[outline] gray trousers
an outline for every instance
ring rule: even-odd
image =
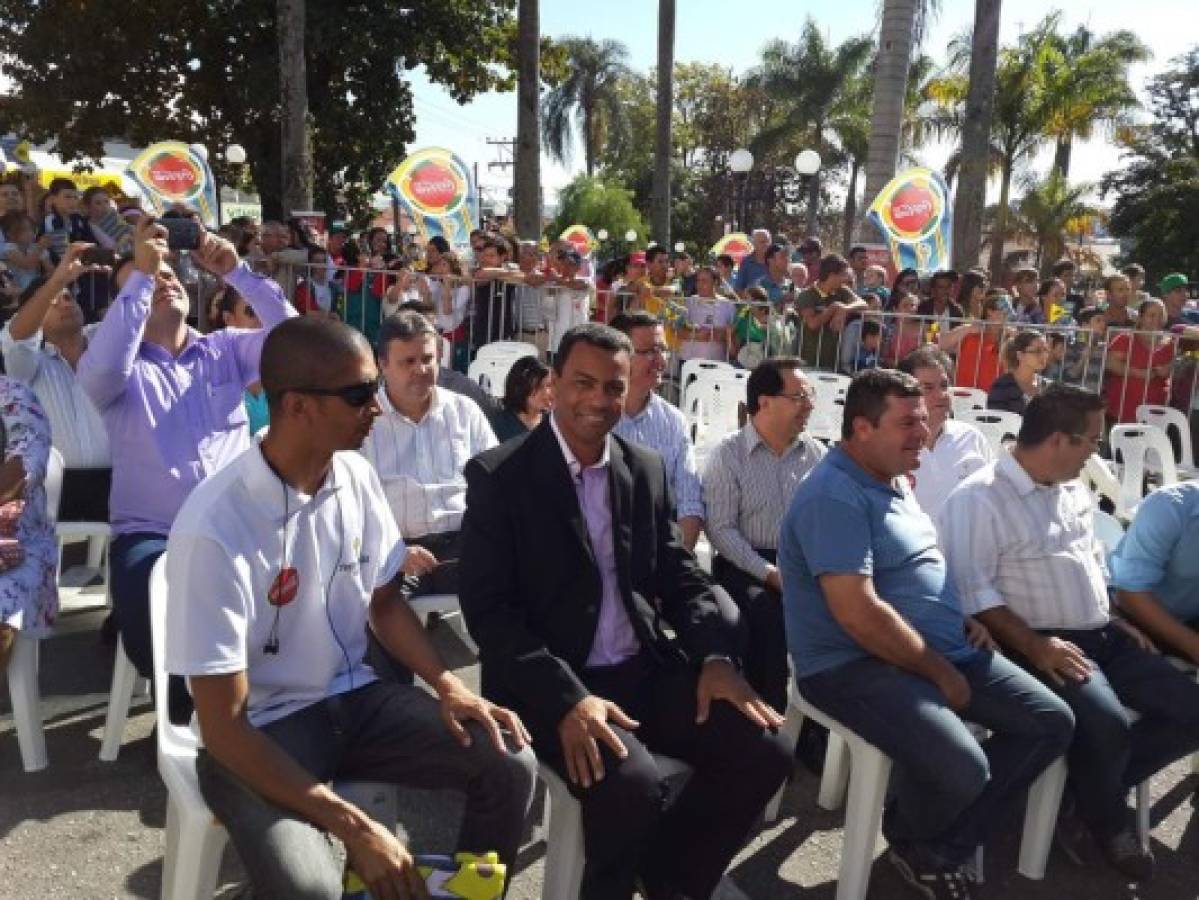
[[[420,687],[377,682],[313,705],[262,727],[262,731],[319,781],[350,780],[387,782],[421,788],[458,789],[466,794],[466,805],[456,850],[477,853],[496,851],[512,872],[535,784],[537,766],[532,751],[499,753],[481,727],[469,723],[472,745],[464,749],[442,722],[438,701]],[[201,792],[216,817],[225,825],[253,884],[255,898],[297,900],[338,900],[342,897],[341,873],[326,836],[310,823],[262,798],[203,750],[196,761]]]

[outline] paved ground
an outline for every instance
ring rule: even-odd
[[[143,703],[132,714],[119,761],[108,765],[97,760],[113,652],[98,641],[99,611],[86,609],[86,595],[63,616],[58,635],[44,643],[40,672],[50,765],[42,774],[22,774],[6,691],[0,689],[0,899],[158,897],[166,794],[155,772],[149,707]],[[1125,886],[1096,858],[1080,869],[1055,853],[1044,882],[1031,882],[1014,873],[1020,820],[1017,810],[1003,824],[987,851],[985,885],[977,892],[982,899],[1011,898],[1050,900],[1141,898],[1148,900],[1188,900],[1199,897],[1199,831],[1194,814],[1196,779],[1182,763],[1162,772],[1153,782],[1153,841],[1158,860],[1158,877],[1138,891]],[[815,805],[815,778],[803,772],[788,791],[780,823],[759,833],[734,864],[730,879],[750,898],[833,900],[840,842],[841,814],[821,811]],[[413,845],[432,852],[450,849],[461,805],[453,793],[406,794],[403,813]],[[518,900],[538,898],[544,845],[533,844],[525,849],[511,895]],[[435,633],[446,655],[468,680],[476,676],[470,651],[453,628],[442,626]],[[909,895],[885,861],[878,861],[872,876],[870,898],[901,898]],[[240,870],[233,852],[225,853],[221,897],[237,896]]]

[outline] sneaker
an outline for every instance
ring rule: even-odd
[[[971,900],[972,895],[968,881],[960,868],[949,870],[927,870],[919,868],[898,849],[893,846],[889,852],[889,859],[905,882],[928,900]]]
[[[1132,829],[1126,829],[1110,838],[1098,841],[1101,852],[1110,865],[1133,882],[1148,881],[1154,873],[1155,859],[1151,851],[1142,847],[1139,839]]]

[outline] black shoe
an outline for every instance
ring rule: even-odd
[[[1110,865],[1130,880],[1134,882],[1148,881],[1152,878],[1155,866],[1155,858],[1150,850],[1143,848],[1135,831],[1127,828],[1110,838],[1104,839],[1098,841],[1101,852]]]
[[[927,900],[971,900],[972,896],[969,882],[960,867],[952,870],[933,870],[921,869],[897,847],[891,847],[887,856],[905,882]]]

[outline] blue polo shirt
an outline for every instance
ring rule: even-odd
[[[735,290],[741,292],[756,284],[760,279],[768,274],[767,266],[763,263],[758,262],[751,252],[743,258],[738,267],[733,284]]]
[[[798,488],[780,531],[779,560],[783,584],[786,637],[796,676],[802,678],[870,655],[834,620],[817,579],[824,574],[862,574],[871,576],[876,594],[890,605],[924,638],[928,645],[955,663],[966,661],[977,652],[965,641],[964,618],[958,599],[948,579],[945,561],[938,547],[935,525],[919,506],[911,490],[901,478],[887,485],[871,476],[839,447],[833,448]]]
[[[1138,505],[1132,524],[1109,560],[1110,586],[1130,591],[1149,592],[1178,619],[1184,622],[1199,622],[1199,482],[1190,481],[1163,487],[1153,492]]]

